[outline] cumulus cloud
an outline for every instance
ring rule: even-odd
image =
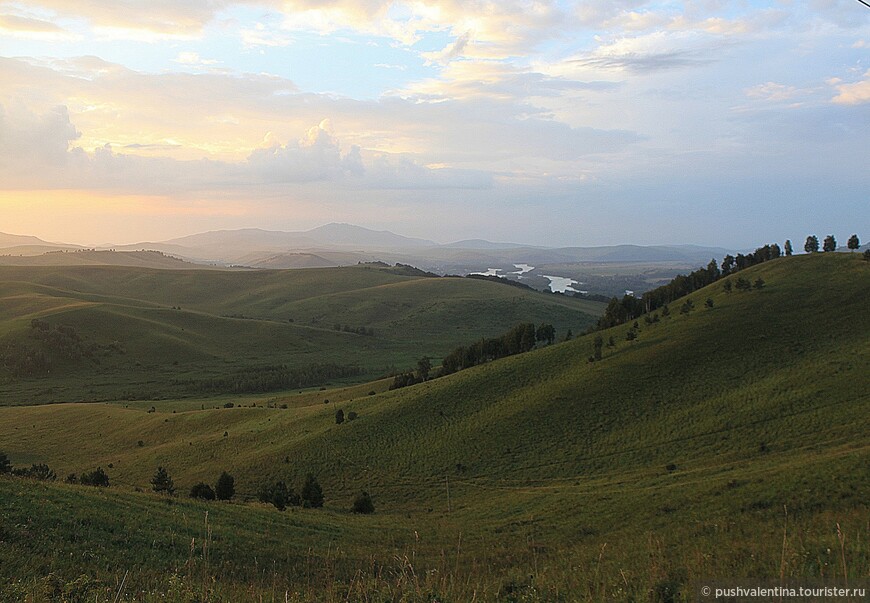
[[[0,104],[0,168],[6,177],[17,178],[16,172],[22,168],[39,170],[56,167],[65,163],[70,143],[78,138],[80,134],[70,121],[69,114],[66,107],[57,107],[44,114],[36,114],[17,102],[9,107]]]
[[[329,180],[338,180],[346,176],[362,176],[365,172],[361,159],[359,147],[353,146],[347,153],[342,154],[337,141],[329,132],[330,124],[325,119],[319,125],[311,127],[303,138],[285,145],[275,144],[271,146],[254,150],[248,158],[247,163],[257,177],[265,182],[303,182]]]
[[[849,83],[840,83],[840,80],[834,80],[835,86],[839,93],[832,99],[834,103],[845,105],[857,105],[870,102],[870,69],[864,75],[864,79],[860,81]]]
[[[0,188],[66,188],[109,191],[120,194],[172,195],[192,192],[221,190],[240,194],[264,187],[320,182],[358,189],[410,189],[485,188],[491,184],[491,176],[483,172],[445,168],[430,168],[410,156],[394,156],[388,153],[362,151],[356,144],[343,151],[327,119],[310,128],[301,137],[282,146],[273,135],[267,135],[261,148],[253,149],[245,161],[178,160],[167,157],[150,157],[117,152],[108,144],[88,152],[72,145],[79,135],[69,118],[66,107],[57,107],[43,114],[35,114],[19,107],[8,109],[0,103]],[[126,145],[125,150],[137,150],[143,145]]]

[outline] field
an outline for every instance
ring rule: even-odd
[[[563,337],[569,328],[578,333],[594,322],[603,305],[468,279],[427,277],[411,268],[364,265],[355,267],[280,271],[157,270],[123,267],[0,267],[0,404],[156,399],[231,391],[239,393],[288,389],[288,385],[264,383],[276,368],[301,377],[286,380],[306,387],[351,381],[361,382],[415,366],[420,356],[439,358],[455,347],[485,336],[496,336],[520,322],[552,323]],[[226,386],[228,381],[239,384],[235,389]]]
[[[17,467],[45,461],[61,477],[103,466],[113,485],[108,489],[0,477],[0,581],[7,581],[7,600],[52,600],[52,592],[78,589],[93,600],[111,600],[120,589],[124,600],[151,601],[456,601],[695,600],[695,587],[710,579],[762,578],[777,584],[790,578],[855,584],[870,577],[870,336],[866,302],[870,293],[870,263],[849,255],[822,254],[773,260],[739,274],[763,288],[725,293],[721,281],[690,295],[695,309],[680,314],[681,300],[655,322],[639,321],[636,340],[627,340],[628,324],[605,331],[602,360],[592,361],[594,333],[392,392],[385,381],[336,390],[235,397],[233,408],[224,408],[227,397],[0,408],[0,447]],[[326,508],[279,510],[255,501],[260,485],[280,478],[298,488],[309,471],[324,485]],[[200,479],[212,483],[224,469],[235,476],[238,495],[233,503],[198,503],[185,496]],[[305,321],[342,303],[339,291],[318,303],[301,298],[280,307]],[[168,467],[180,495],[172,498],[146,492],[157,465]],[[204,292],[201,299],[149,301],[222,313],[222,302]],[[362,517],[349,512],[352,500],[362,489],[372,494],[377,513]],[[251,312],[267,317],[274,302],[246,300]],[[338,408],[359,417],[338,425],[334,418]],[[409,288],[414,280],[382,285]],[[357,324],[371,314],[359,308]]]

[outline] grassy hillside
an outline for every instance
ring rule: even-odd
[[[602,305],[467,279],[425,277],[410,268],[377,266],[281,271],[152,270],[123,267],[0,267],[0,404],[121,399],[148,399],[217,391],[216,380],[252,381],[260,378],[265,367],[285,365],[291,371],[308,371],[312,366],[329,367],[322,379],[308,379],[311,385],[348,378],[363,380],[412,366],[425,354],[437,358],[458,345],[501,333],[521,321],[552,322],[563,335],[570,328],[577,332],[594,321]]]
[[[199,593],[216,576],[215,597],[236,600],[244,593],[296,600],[471,600],[665,600],[668,587],[689,600],[694,583],[709,577],[857,579],[870,575],[868,532],[870,489],[870,320],[865,309],[870,290],[870,265],[855,256],[829,254],[773,260],[739,274],[766,283],[761,290],[725,293],[720,282],[691,295],[695,309],[683,315],[673,303],[671,315],[651,324],[639,321],[637,340],[626,341],[627,324],[601,334],[615,341],[598,362],[590,362],[592,335],[397,391],[385,392],[383,384],[346,391],[235,400],[244,407],[223,408],[220,400],[162,401],[149,413],[141,403],[0,408],[0,446],[17,465],[45,461],[61,475],[103,465],[116,487],[102,493],[79,487],[0,479],[0,496],[5,500],[0,535],[9,545],[1,564],[7,576],[41,577],[54,570],[68,580],[78,571],[115,585],[128,567],[144,591],[163,592],[180,584]],[[158,464],[168,467],[181,493],[227,469],[236,476],[240,500],[250,500],[262,482],[281,478],[298,487],[306,472],[316,472],[327,496],[327,509],[280,512],[258,504],[204,505],[141,494]],[[373,494],[378,513],[362,518],[346,512],[355,494],[364,489]],[[204,537],[204,509],[213,523],[209,557],[190,542]],[[335,425],[335,408],[359,413],[357,420]],[[65,555],[77,555],[88,550],[87,563],[71,567]],[[63,508],[65,519],[58,526],[53,509]]]
[[[67,249],[61,250],[35,246],[36,247],[19,247],[8,249],[0,249],[0,265],[6,266],[51,267],[78,266],[120,266],[159,269],[210,269],[208,265],[196,265],[158,251],[150,251],[146,250],[119,252],[113,250]]]

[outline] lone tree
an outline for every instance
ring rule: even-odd
[[[811,235],[807,237],[804,247],[806,253],[814,253],[819,251],[819,242],[818,237],[814,235]]]
[[[428,356],[424,356],[418,360],[417,365],[417,369],[418,377],[423,381],[427,380],[432,367],[430,358]]]
[[[204,500],[215,500],[216,496],[214,491],[211,486],[203,482],[199,482],[191,489],[189,497]]]
[[[217,500],[228,500],[232,499],[235,493],[233,476],[232,476],[225,471],[219,477],[215,486],[215,493]]]
[[[164,493],[169,495],[173,494],[175,490],[173,482],[166,469],[159,465],[156,471],[150,482],[152,485],[152,491],[160,493]]]
[[[856,250],[860,248],[860,242],[857,234],[853,234],[848,240],[847,245],[848,249],[852,251]]]
[[[594,340],[594,360],[601,360],[602,356],[603,338],[599,335],[597,335]]]
[[[309,473],[307,476],[301,491],[301,495],[303,506],[314,508],[319,508],[323,506],[324,500],[322,489],[313,474]]]
[[[12,472],[12,465],[5,452],[0,451],[0,474],[7,474]]]
[[[784,251],[786,256],[791,256],[793,253],[793,248],[790,239],[789,239],[785,241],[784,246]]]
[[[338,409],[335,414],[335,420],[336,424],[341,424],[343,423],[345,418],[344,416],[344,412],[342,409]]]
[[[365,491],[363,491],[354,499],[351,511],[358,514],[372,514],[375,510],[373,502],[370,495]]]
[[[823,248],[823,252],[832,252],[836,251],[837,244],[835,239],[833,235],[829,235],[824,239]]]

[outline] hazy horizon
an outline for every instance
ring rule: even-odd
[[[870,174],[865,165],[870,122],[870,11],[855,0],[813,0],[809,3],[636,1],[466,3],[439,1],[312,2],[308,0],[220,0],[135,6],[28,0],[0,3],[0,207],[5,215],[0,231],[89,246],[161,241],[206,231],[246,228],[299,232],[336,221],[444,243],[474,238],[545,246],[652,245],[690,244],[744,249],[789,238],[799,247],[806,234],[845,236],[870,227]]]

